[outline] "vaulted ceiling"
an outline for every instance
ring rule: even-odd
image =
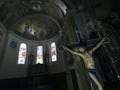
[[[10,29],[16,22],[18,20],[22,17],[23,17],[27,15],[34,14],[44,14],[54,18],[55,19],[61,24],[63,23],[63,19],[66,12],[67,7],[68,8],[72,8],[71,7],[76,9],[82,4],[90,4],[92,8],[95,12],[96,16],[103,16],[107,15],[112,12],[113,9],[115,12],[114,7],[118,13],[120,10],[119,5],[116,4],[119,3],[119,0],[90,0],[90,3],[89,0],[0,0],[0,20],[6,27]]]
[[[62,2],[58,2],[57,0],[4,0],[0,2],[0,21],[4,23],[3,24],[8,28],[12,28],[10,27],[13,26],[17,20],[18,20],[22,17],[27,16],[25,15],[38,14],[42,14],[52,17],[58,21],[58,22],[62,24],[63,22],[62,23],[63,19],[65,10],[63,10],[67,8],[65,6]]]

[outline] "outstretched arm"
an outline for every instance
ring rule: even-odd
[[[73,54],[80,56],[82,56],[82,54],[80,53],[76,53],[78,52],[73,51],[66,47],[63,47],[63,48]]]
[[[102,45],[106,38],[104,37],[96,46],[89,51],[91,54]]]

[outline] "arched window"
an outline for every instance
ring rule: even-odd
[[[36,64],[43,64],[43,46],[39,45],[41,46],[37,46],[37,56],[36,59],[37,57]]]
[[[57,53],[56,48],[56,44],[57,43],[53,42],[51,44],[51,56],[52,62],[58,61],[57,60]]]
[[[21,43],[20,45],[18,58],[18,64],[25,64],[26,55],[27,49],[27,45],[25,43]]]

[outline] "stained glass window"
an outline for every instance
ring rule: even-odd
[[[39,45],[41,46],[37,46],[37,56],[36,59],[37,57],[36,64],[43,64],[43,46]]]
[[[57,53],[56,48],[56,44],[57,43],[53,42],[51,44],[51,56],[52,62],[58,61],[57,60]]]
[[[18,57],[18,64],[25,64],[26,56],[27,49],[27,45],[25,43],[21,43],[20,45]]]

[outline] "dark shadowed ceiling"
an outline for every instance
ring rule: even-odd
[[[62,4],[56,4],[59,3],[60,2],[55,3],[57,2],[54,0],[48,0],[50,1],[46,0],[3,0],[5,1],[1,1],[0,4],[0,12],[1,12],[0,16],[0,20],[4,23],[6,27],[11,28],[11,26],[13,26],[17,20],[18,20],[22,17],[27,16],[25,15],[36,14],[42,14],[47,15],[54,18],[55,19],[60,23],[61,23],[62,25],[63,21],[64,12],[62,11],[64,8],[64,6],[60,5]],[[63,7],[63,8],[59,8],[61,7],[59,6]]]
[[[95,14],[97,17],[106,16],[112,13],[113,12],[115,12],[120,13],[120,6],[119,4],[120,0],[0,0],[0,21],[4,23],[6,27],[10,28],[9,29],[14,25],[16,21],[20,19],[20,18],[25,16],[28,15],[35,13],[35,14],[39,13],[40,14],[44,14],[50,16],[54,18],[61,24],[63,23],[64,14],[66,13],[66,9],[71,7],[77,9],[79,8],[81,4],[86,5],[86,4],[91,6],[93,8],[91,9],[95,11]],[[88,7],[85,8],[88,9]]]

